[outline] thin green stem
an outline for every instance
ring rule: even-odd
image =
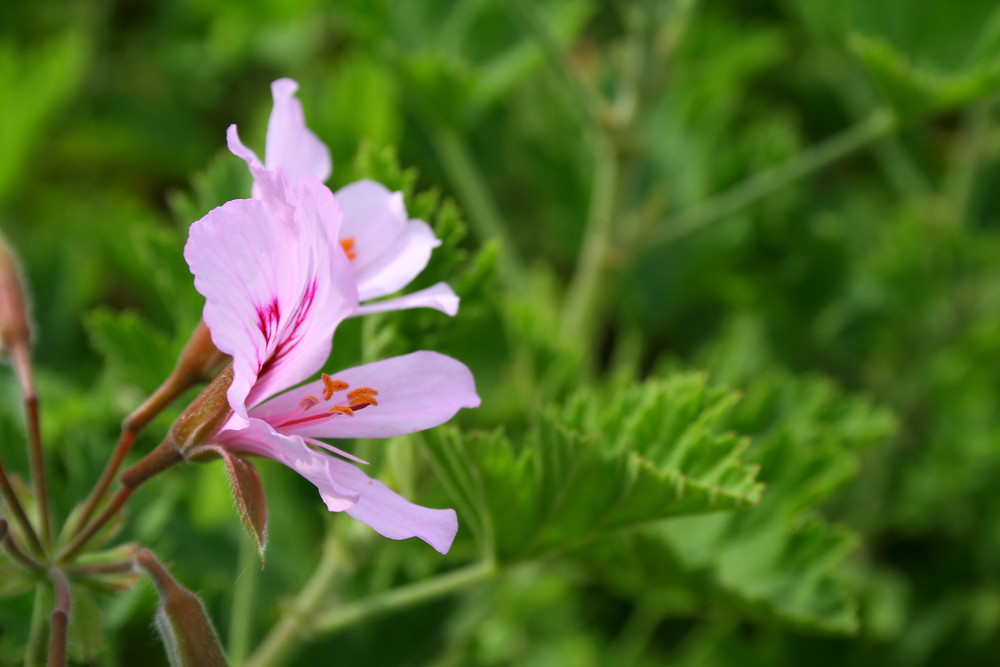
[[[524,273],[520,259],[497,206],[485,183],[485,178],[464,144],[453,129],[431,119],[426,119],[425,126],[434,150],[463,207],[468,211],[469,219],[481,242],[495,237],[501,244],[499,266],[507,284],[516,288],[524,283]]]
[[[309,579],[289,608],[246,662],[244,667],[271,667],[281,664],[288,660],[300,642],[310,636],[316,611],[321,607],[328,596],[342,561],[342,556],[334,540],[328,531],[319,563]]]
[[[241,539],[240,544],[238,570],[239,574],[234,586],[231,617],[228,636],[227,654],[231,663],[239,665],[245,661],[250,649],[250,641],[253,629],[253,613],[256,608],[255,602],[257,583],[261,566],[258,552],[251,540]]]
[[[757,174],[706,201],[675,214],[668,224],[661,225],[661,231],[653,235],[649,245],[673,242],[740,210],[764,197],[833,163],[861,149],[898,128],[898,121],[890,111],[883,109],[874,112],[862,121],[826,140],[803,151],[787,162]]]
[[[648,601],[641,599],[630,614],[614,644],[615,660],[617,664],[626,665],[634,664],[639,660],[646,650],[659,622],[663,619],[663,613],[661,609]]]
[[[52,602],[51,588],[44,582],[40,582],[36,587],[28,639],[25,651],[25,658],[24,663],[25,667],[41,667],[45,663],[46,645],[46,638],[48,623],[48,615]]]
[[[481,562],[384,592],[354,603],[325,611],[313,624],[313,632],[320,634],[330,634],[376,616],[408,608],[458,592],[473,585],[485,582],[497,576],[500,570],[495,564],[488,562]]]
[[[990,128],[992,121],[991,116],[996,103],[995,98],[980,103],[967,110],[964,117],[960,136],[953,152],[951,164],[947,173],[944,188],[946,198],[956,224],[962,224],[969,213],[975,194],[976,179],[987,147],[984,139]]]
[[[565,50],[561,47],[547,22],[540,14],[535,3],[524,0],[503,0],[508,10],[540,47],[556,73],[561,84],[560,89],[566,97],[569,108],[580,116],[581,125],[588,131],[594,127],[602,127],[606,118],[606,103],[592,87],[588,85],[569,61]]]
[[[619,169],[619,163],[610,144],[601,141],[596,151],[588,219],[581,252],[569,287],[562,318],[564,335],[591,342],[600,300],[599,292],[608,261],[608,249],[614,227],[615,206]]]
[[[895,133],[889,133],[873,142],[871,149],[873,154],[892,185],[900,196],[912,200],[925,198],[933,193],[932,184],[920,167],[917,161]],[[872,88],[868,79],[855,63],[842,63],[839,48],[836,53],[832,53],[829,57],[842,64],[833,69],[834,89],[840,92],[845,104],[856,118],[863,118],[871,109],[880,105],[880,97]]]

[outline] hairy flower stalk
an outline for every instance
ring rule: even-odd
[[[212,342],[209,330],[202,321],[196,328],[183,350],[170,376],[135,410],[123,421],[121,435],[97,483],[88,497],[77,518],[76,529],[82,530],[103,498],[130,451],[138,434],[161,412],[175,400],[192,387],[211,381],[228,361],[227,357],[219,351]]]
[[[139,486],[156,475],[185,460],[185,452],[211,441],[232,413],[226,394],[233,378],[232,365],[225,368],[199,395],[174,422],[166,439],[156,448],[122,473],[119,479],[120,487],[100,514],[90,522],[82,522],[72,540],[58,555],[59,562],[68,563],[110,519],[121,509],[132,494]]]
[[[37,556],[45,550],[42,543],[51,544],[52,531],[39,420],[38,403],[30,361],[31,332],[20,272],[17,261],[5,238],[0,234],[0,341],[3,353],[10,357],[21,388],[24,405],[30,464],[35,495],[37,499],[41,524],[40,538],[31,524],[14,492],[1,461],[0,464],[0,491]]]
[[[390,437],[435,426],[450,419],[459,409],[480,404],[471,374],[461,362],[433,352],[418,352],[326,375],[311,383],[289,390],[321,369],[330,354],[334,330],[342,320],[356,312],[359,297],[354,272],[338,238],[343,215],[333,194],[310,174],[290,185],[278,178],[268,200],[235,200],[215,209],[192,226],[185,256],[195,276],[195,287],[207,298],[203,316],[218,349],[232,358],[232,380],[226,395],[231,412],[219,432],[199,446],[197,437],[183,446],[183,455],[192,461],[221,455],[262,456],[285,464],[316,485],[329,511],[345,511],[391,539],[419,537],[439,551],[448,551],[458,527],[454,510],[434,510],[413,505],[347,461],[363,462],[320,438]]]

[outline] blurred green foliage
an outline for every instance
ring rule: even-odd
[[[410,212],[432,223],[443,242],[417,287],[448,279],[464,301],[453,321],[435,312],[392,313],[347,322],[338,333],[331,368],[424,348],[453,354],[473,368],[484,406],[424,436],[356,444],[379,478],[422,505],[457,507],[462,528],[452,553],[443,559],[420,543],[383,541],[345,516],[327,516],[312,486],[281,467],[260,463],[272,519],[267,568],[262,571],[234,512],[221,465],[185,466],[137,493],[119,538],[151,547],[187,587],[201,594],[236,663],[295,607],[316,563],[331,561],[329,594],[302,625],[292,659],[314,664],[528,665],[992,665],[1000,662],[1000,368],[1000,195],[991,186],[1000,172],[1000,11],[994,2],[753,0],[570,1],[486,0],[254,0],[243,3],[17,0],[0,3],[0,226],[20,253],[32,296],[38,380],[56,513],[62,519],[88,490],[118,435],[119,422],[164,378],[201,312],[182,253],[187,225],[218,204],[250,193],[244,165],[225,151],[224,128],[235,121],[248,144],[262,147],[272,79],[296,78],[309,124],[332,149],[333,188],[369,176],[405,192]],[[72,659],[100,665],[154,664],[161,652],[149,629],[156,602],[149,584],[115,595],[78,587]],[[27,470],[16,382],[0,384],[0,452],[11,470]],[[20,662],[33,598],[27,592],[0,603],[0,664]],[[145,452],[162,436],[183,401],[157,420],[136,446]],[[439,582],[442,589],[410,607],[392,596]],[[365,599],[387,611],[352,626],[347,620]],[[0,555],[0,591],[23,585]]]

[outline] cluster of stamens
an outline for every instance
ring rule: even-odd
[[[339,402],[321,413],[300,417],[283,423],[279,427],[284,427],[327,418],[340,414],[352,416],[358,411],[369,406],[377,406],[378,402],[376,398],[379,392],[371,387],[360,387],[346,393],[346,401]],[[321,377],[323,385],[321,397],[310,395],[304,396],[298,405],[306,413],[322,403],[332,401],[334,394],[349,389],[349,384],[343,381],[334,379],[329,375],[324,373]]]
[[[371,405],[378,405],[376,398],[378,391],[370,387],[361,387],[346,393],[347,404],[336,405],[327,410],[331,413],[339,413],[353,416],[355,411]],[[304,410],[308,410],[325,401],[330,401],[335,393],[346,390],[350,387],[346,382],[334,379],[325,372],[322,376],[323,387],[322,402],[318,397],[310,395],[304,397],[300,403],[300,407]]]

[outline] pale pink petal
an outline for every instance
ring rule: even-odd
[[[223,430],[217,437],[217,444],[237,453],[261,456],[277,461],[291,468],[316,486],[329,511],[345,511],[359,501],[360,494],[335,482],[336,473],[331,464],[336,458],[308,447],[300,436],[279,434],[265,422],[251,418],[246,427],[234,430]]]
[[[246,162],[253,178],[252,196],[256,199],[263,200],[277,210],[280,216],[287,217],[291,215],[290,205],[286,197],[286,185],[287,181],[279,170],[266,168],[252,150],[245,146],[239,138],[236,125],[230,125],[227,131],[227,142],[229,151]]]
[[[350,516],[366,524],[385,537],[397,540],[416,537],[428,543],[438,552],[444,554],[448,552],[457,533],[458,527],[457,515],[453,509],[432,509],[413,504],[394,492],[381,482],[370,478],[358,468],[342,460],[332,459],[331,467],[337,487],[356,493],[359,497],[356,503],[346,510]]]
[[[219,350],[234,357],[234,378],[227,397],[239,420],[247,419],[246,408],[315,373],[329,355],[333,332],[337,324],[358,305],[348,261],[329,238],[338,225],[336,202],[327,188],[311,177],[300,181],[288,196],[295,200],[294,220],[283,220],[268,204],[255,200],[235,200],[215,209],[192,226],[184,254],[194,274],[196,288],[207,299],[203,317]]]
[[[195,287],[205,297],[204,320],[211,332],[213,341],[220,351],[233,357],[234,379],[228,391],[230,404],[240,419],[246,420],[246,399],[256,381],[261,367],[276,347],[283,313],[287,313],[300,298],[302,290],[297,233],[292,227],[277,218],[271,208],[258,200],[234,200],[213,210],[191,226],[184,254],[195,277]]]
[[[374,313],[424,307],[436,309],[450,316],[454,316],[458,310],[460,299],[446,283],[441,282],[425,289],[398,297],[362,304],[352,313],[352,317]]]
[[[351,388],[333,395],[331,401],[322,401],[314,405],[302,404],[307,395],[322,399],[323,385],[320,381],[310,383],[281,395],[253,409],[250,415],[267,421],[279,431],[317,438],[381,438],[415,432],[439,425],[451,419],[459,409],[478,407],[480,403],[472,374],[463,363],[444,355],[427,351],[421,351],[368,364],[332,374],[332,378],[349,383]],[[348,403],[345,396],[349,391],[367,386],[376,390],[378,404],[355,411],[353,416],[328,412],[333,405]]]
[[[289,183],[294,183],[307,175],[312,175],[322,182],[329,178],[332,170],[332,164],[328,148],[306,126],[301,104],[295,95],[299,85],[288,77],[273,82],[271,86],[274,104],[269,120],[266,142],[266,167],[281,171]]]
[[[293,386],[318,371],[330,355],[333,333],[339,323],[357,307],[357,295],[348,260],[338,249],[333,239],[340,224],[340,210],[331,192],[313,176],[306,176],[291,188],[289,198],[294,200],[294,223],[300,239],[298,265],[302,283],[301,297],[283,320],[278,341],[269,357],[265,360],[257,381],[247,398],[247,405],[253,405],[288,387]]]
[[[223,431],[219,436],[219,444],[234,452],[268,457],[290,467],[315,485],[330,511],[344,511],[391,539],[420,538],[442,553],[447,553],[457,532],[457,518],[453,509],[440,510],[425,508],[411,503],[378,481],[370,478],[350,463],[310,448],[297,436],[278,433],[266,423],[257,419],[251,419],[247,428],[235,431]]]
[[[422,221],[408,219],[401,192],[393,193],[379,183],[369,180],[362,180],[343,187],[336,194],[344,211],[344,221],[340,236],[342,240],[351,239],[353,243],[352,251],[356,257],[352,260],[359,291],[359,297],[362,301],[392,294],[411,282],[428,263],[432,250],[441,244],[428,225]]]

